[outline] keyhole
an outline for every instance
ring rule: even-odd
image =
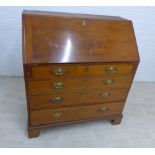
[[[88,72],[89,71],[89,67],[87,65],[84,69],[85,72]]]
[[[82,20],[82,25],[84,26],[88,25],[87,24],[86,20]]]

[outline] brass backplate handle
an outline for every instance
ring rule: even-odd
[[[53,88],[57,89],[61,89],[64,88],[65,84],[61,82],[57,82],[53,83]]]
[[[82,106],[80,106],[80,110],[79,108],[80,112],[82,112],[86,109]]]
[[[107,68],[106,67],[106,72],[109,73],[116,73],[118,69],[116,67],[112,66],[111,66]]]
[[[50,98],[51,103],[59,103],[63,102],[64,99],[61,97],[55,97],[51,99]]]
[[[109,92],[103,92],[102,91],[101,96],[105,98],[111,95],[111,93]]]
[[[104,107],[103,107],[99,109],[99,112],[104,112],[108,111],[108,108]]]
[[[62,75],[67,71],[61,68],[57,68],[53,70],[53,74],[58,75]]]
[[[114,81],[111,79],[106,79],[108,80],[104,80],[103,83],[106,85],[112,85]]]
[[[54,112],[56,113],[52,113],[52,118],[57,118],[55,119],[62,117],[63,116],[63,112]]]
[[[90,68],[88,67],[90,66],[85,66],[84,69],[85,72],[88,72]]]

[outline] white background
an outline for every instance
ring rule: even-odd
[[[118,6],[112,7],[105,7],[107,6],[101,7],[56,7],[51,7],[0,7],[0,75],[5,76],[5,75],[10,76],[23,76],[22,63],[22,46],[21,23],[21,14],[23,9],[38,10],[43,10],[63,12],[71,12],[80,13],[95,14],[108,15],[121,16],[132,20],[134,25],[137,41],[138,46],[141,60],[135,79],[137,81],[142,81],[155,82],[155,7],[116,7]]]

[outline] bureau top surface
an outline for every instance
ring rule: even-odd
[[[137,46],[133,28],[131,21],[120,17],[105,16],[76,14],[65,13],[61,13],[38,11],[23,11],[23,58],[24,64],[39,63],[70,63],[105,62],[128,62],[139,61],[139,58]]]

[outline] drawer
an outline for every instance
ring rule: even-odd
[[[110,115],[123,113],[122,112],[124,104],[120,102],[116,102],[115,104],[111,103],[101,104],[85,106],[80,106],[64,108],[49,109],[45,110],[40,110],[30,111],[31,121],[31,125],[39,125],[53,123],[65,122],[79,120],[94,118],[98,118]]]
[[[128,89],[117,89],[113,90],[109,89],[105,89],[103,90],[84,90],[72,92],[60,93],[54,93],[50,95],[35,95],[29,96],[30,109],[36,109],[49,108],[53,108],[71,106],[72,104],[72,106],[84,104],[93,104],[116,101],[120,101],[125,99],[128,91]]]
[[[28,92],[30,95],[41,94],[46,94],[53,93],[58,92],[56,93],[63,92],[68,92],[72,90],[79,89],[85,89],[102,88],[100,89],[109,88],[128,88],[131,82],[132,78],[131,76],[127,77],[128,76],[116,77],[105,77],[99,76],[101,77],[89,78],[91,77],[80,78],[64,79],[56,80],[58,79],[52,80],[44,80],[40,81],[34,80],[28,80]]]
[[[111,64],[93,65],[70,65],[66,64],[62,65],[56,65],[34,66],[31,69],[31,78],[38,79],[58,78],[73,77],[82,76],[86,76],[103,75],[113,75],[111,76],[118,75],[127,74],[131,74],[133,70],[133,65],[129,63],[125,63],[117,64],[119,63],[113,64],[115,63],[109,63]]]

